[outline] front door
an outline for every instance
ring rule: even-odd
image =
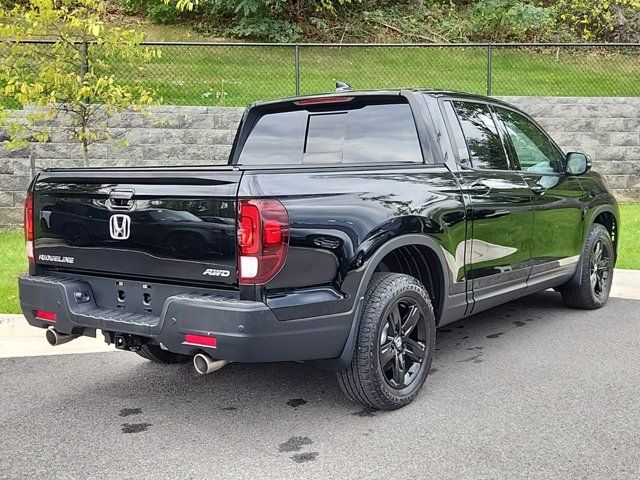
[[[526,289],[526,282],[531,269],[531,241],[533,218],[531,192],[526,180],[512,167],[488,103],[455,100],[444,104],[458,149],[458,173],[468,206],[468,217],[471,221],[470,248],[465,259],[468,279],[471,283],[472,296],[470,313],[488,308],[517,297]]]
[[[533,192],[533,215],[534,223],[532,237],[532,271],[528,282],[531,288],[539,287],[541,282],[557,284],[559,277],[570,277],[575,270],[582,249],[584,221],[581,199],[583,192],[578,177],[566,175],[564,171],[565,156],[542,129],[524,115],[508,108],[493,107],[500,124],[504,129],[512,161]]]

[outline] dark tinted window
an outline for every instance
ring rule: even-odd
[[[374,104],[361,107],[336,111],[309,112],[305,110],[271,113],[263,115],[252,130],[241,152],[239,160],[239,164],[324,164],[356,163],[423,162],[414,121],[409,105],[405,103],[396,104]]]
[[[447,101],[444,105],[447,117],[450,121],[450,123],[453,139],[457,149],[460,163],[464,164],[468,164],[470,160],[469,153],[461,127],[451,102]]]
[[[560,172],[564,156],[553,144],[546,134],[527,118],[517,112],[497,107],[495,111],[504,124],[517,158],[519,165],[522,170],[540,173],[547,173]]]
[[[301,163],[301,153],[304,147],[307,116],[307,111],[291,111],[263,115],[250,134],[241,152],[239,163],[244,164],[276,164]]]
[[[349,116],[348,112],[339,112],[341,113],[317,114],[310,114],[308,118],[308,132],[305,146],[303,150],[303,163],[342,163]]]
[[[465,102],[454,102],[454,107],[458,116],[468,148],[472,164],[476,168],[503,170],[508,170],[508,161],[494,121],[488,106],[484,104]]]

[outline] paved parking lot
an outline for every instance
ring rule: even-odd
[[[188,365],[156,366],[129,352],[116,352],[0,358],[0,478],[324,478],[463,478],[468,479],[533,478],[640,479],[640,300],[613,297],[605,309],[589,312],[566,309],[554,292],[543,292],[440,329],[433,369],[423,392],[414,403],[396,413],[370,412],[344,399],[332,374],[301,364],[229,365],[216,374],[197,376]]]

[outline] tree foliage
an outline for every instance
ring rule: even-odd
[[[472,13],[472,36],[490,41],[532,41],[547,40],[546,35],[553,27],[553,16],[549,9],[519,0],[480,0],[476,4]]]
[[[640,20],[640,0],[560,0],[553,3],[553,8],[561,22],[577,34],[580,38],[588,41],[593,39],[632,40],[628,38],[617,38],[616,29],[623,30],[629,26],[629,22]]]
[[[170,17],[172,22],[183,21],[191,23],[200,33],[237,38],[267,39],[273,41],[297,40],[414,41],[588,41],[640,41],[640,2],[636,0],[468,0],[457,2],[450,0],[167,0],[118,0],[130,12],[135,4],[135,14],[146,14],[157,23],[166,23],[166,17],[158,17],[159,5],[177,7],[178,15]]]
[[[154,102],[154,94],[147,89],[118,81],[113,73],[105,73],[115,61],[123,68],[134,68],[134,62],[138,64],[159,55],[158,51],[141,46],[142,36],[138,33],[109,25],[104,22],[105,3],[100,0],[32,0],[23,2],[15,2],[11,7],[0,9],[0,35],[5,55],[0,58],[0,94],[4,104],[28,108],[28,114],[21,122],[6,116],[0,122],[6,125],[11,137],[6,146],[20,149],[28,140],[47,141],[49,137],[49,124],[61,116],[66,117],[61,123],[71,136],[81,143],[86,163],[90,144],[111,139],[107,126],[108,117],[129,108],[141,108]],[[17,43],[39,39],[53,40],[54,44]]]

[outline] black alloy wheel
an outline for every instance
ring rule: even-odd
[[[598,239],[593,246],[590,252],[589,260],[590,268],[590,283],[593,294],[598,298],[601,299],[604,293],[608,294],[610,286],[612,257],[609,244],[605,243],[602,239]]]
[[[395,410],[408,404],[417,396],[428,375],[435,346],[435,316],[429,294],[419,280],[409,275],[387,272],[379,272],[374,274],[368,287],[359,321],[356,343],[350,365],[338,373],[338,383],[347,397],[368,407],[383,410]]]
[[[383,375],[388,385],[396,390],[402,390],[415,381],[424,365],[424,360],[427,352],[426,341],[426,320],[420,307],[415,300],[409,297],[402,297],[391,306],[381,330],[379,352],[379,364]]]
[[[575,277],[565,284],[558,288],[566,305],[573,308],[590,309],[602,308],[608,300],[612,284],[616,252],[609,232],[605,226],[597,223],[591,226],[580,258]]]

